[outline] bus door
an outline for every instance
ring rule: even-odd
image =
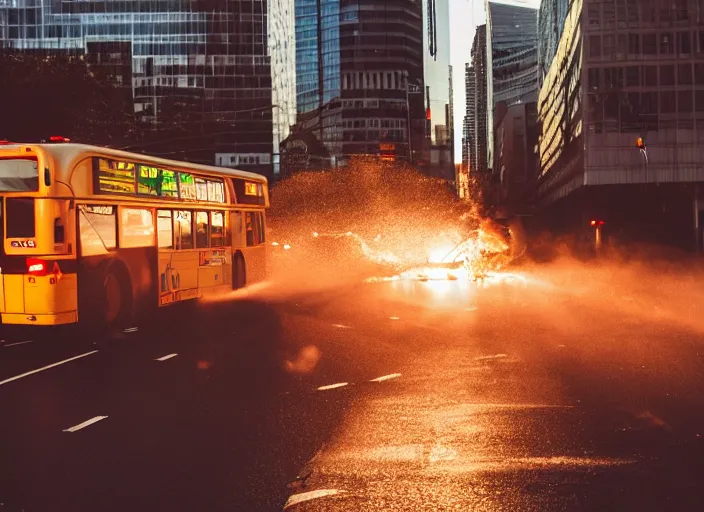
[[[245,214],[245,238],[246,248],[247,282],[250,283],[259,281],[264,279],[266,272],[266,267],[267,263],[266,258],[267,252],[264,211],[247,211]]]

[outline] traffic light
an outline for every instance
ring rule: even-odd
[[[642,137],[638,137],[636,141],[636,144],[637,148],[643,151],[645,151],[646,147],[644,141]]]

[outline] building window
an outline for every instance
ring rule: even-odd
[[[660,94],[660,101],[661,113],[666,114],[670,114],[676,112],[676,99],[674,91],[662,91]]]
[[[695,106],[696,112],[704,112],[704,90],[696,90],[695,93]]]
[[[639,86],[639,66],[630,66],[626,68],[626,86],[634,87]]]
[[[597,35],[594,35],[589,37],[589,54],[591,58],[596,58],[601,57],[601,36]]]
[[[702,62],[696,62],[694,65],[694,81],[697,85],[704,84],[704,63]]]
[[[654,55],[657,53],[656,36],[655,34],[643,34],[642,44],[643,48],[643,54],[648,55]]]
[[[601,76],[601,68],[588,68],[588,87],[592,90],[598,90],[601,85],[600,74]]]
[[[691,54],[691,36],[689,32],[678,32],[678,45],[680,54]]]
[[[673,34],[669,32],[665,33],[659,34],[659,52],[661,55],[666,54],[674,54]]]
[[[649,86],[658,86],[657,67],[655,66],[643,66],[644,74],[644,85]]]
[[[628,33],[628,53],[633,54],[640,54],[640,35],[637,33]]]
[[[685,64],[680,64],[678,67],[678,84],[683,85],[691,85],[693,82],[692,67],[690,62]]]
[[[671,86],[675,85],[675,80],[674,65],[661,65],[660,68],[660,86]]]
[[[692,94],[692,90],[687,90],[683,91],[678,91],[678,113],[687,113],[691,115],[694,109]]]

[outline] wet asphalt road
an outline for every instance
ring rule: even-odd
[[[614,288],[605,277],[602,285],[564,290],[526,272],[521,278],[483,284],[400,282],[350,285],[277,297],[257,297],[195,311],[182,308],[160,315],[153,324],[114,338],[6,338],[0,345],[0,511],[232,511],[281,510],[288,501],[288,510],[704,510],[704,330],[694,321],[652,312],[637,290],[618,288],[610,299],[600,300]],[[62,364],[10,380],[57,363]]]

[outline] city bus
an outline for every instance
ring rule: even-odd
[[[0,149],[0,318],[1,324],[32,325],[87,324],[116,329],[148,316],[160,307],[241,288],[264,277],[267,263],[265,211],[269,205],[268,179],[260,175],[237,170],[180,162],[100,147],[69,143],[28,144],[1,142]]]

